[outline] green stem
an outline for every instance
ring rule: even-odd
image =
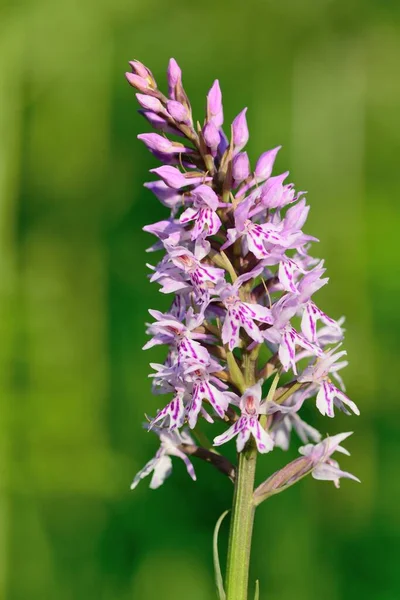
[[[226,581],[226,600],[248,600],[248,586],[251,546],[255,507],[253,496],[257,454],[257,449],[253,439],[239,455],[234,495],[228,549]],[[242,365],[244,386],[243,391],[254,384],[259,346],[252,351],[244,353]]]
[[[256,449],[252,443],[249,448],[240,454],[235,486],[228,551],[226,582],[226,600],[248,600],[248,583],[251,545],[255,506],[253,500],[253,493],[257,453]]]

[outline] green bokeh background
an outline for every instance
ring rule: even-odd
[[[298,189],[307,189],[312,209],[306,231],[322,239],[315,254],[326,259],[331,284],[318,294],[318,303],[336,318],[345,313],[350,364],[346,374],[349,395],[360,405],[362,417],[310,418],[323,432],[356,431],[347,444],[353,455],[341,464],[362,478],[362,486],[345,480],[341,489],[309,479],[262,506],[257,514],[251,579],[261,578],[261,599],[278,600],[397,600],[400,596],[400,514],[398,373],[399,297],[398,247],[399,203],[400,4],[394,0],[320,0],[163,2],[159,0],[40,0],[3,2],[0,9],[0,594],[1,600],[206,600],[214,598],[210,536],[217,517],[230,505],[232,486],[208,465],[197,464],[198,483],[190,482],[181,463],[163,488],[152,492],[144,481],[133,493],[128,489],[133,475],[156,450],[156,438],[140,430],[144,412],[154,413],[159,401],[150,395],[148,362],[162,358],[162,351],[142,352],[148,307],[166,309],[168,302],[147,279],[145,248],[152,242],[140,229],[167,214],[142,186],[155,162],[135,136],[147,127],[136,111],[135,95],[122,77],[129,59],[138,58],[148,64],[163,87],[167,60],[174,55],[184,70],[184,81],[197,115],[202,116],[205,95],[215,77],[221,79],[227,123],[246,105],[251,133],[250,154],[253,160],[262,151],[283,143],[276,172],[289,168]],[[279,450],[260,461],[259,480],[284,463],[286,457]],[[221,535],[221,548],[226,542],[226,524]]]

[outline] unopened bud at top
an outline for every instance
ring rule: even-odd
[[[140,91],[146,92],[153,91],[157,89],[157,85],[153,75],[150,70],[140,62],[135,60],[129,62],[133,73],[126,73],[126,77],[129,83],[134,87]]]
[[[221,127],[223,123],[223,116],[222,95],[218,80],[215,80],[207,96],[207,115],[208,121],[212,121],[217,128]]]
[[[246,117],[247,107],[240,112],[234,120],[232,124],[233,146],[234,144],[235,153],[238,153],[247,143],[249,138],[249,134]]]
[[[169,90],[169,97],[174,100],[176,99],[176,88],[182,86],[182,73],[180,68],[175,59],[171,58],[169,62],[167,73],[168,86]]]
[[[130,72],[126,72],[125,74],[126,78],[130,85],[141,92],[145,93],[149,93],[153,92],[153,91],[149,84],[147,80],[141,77]]]
[[[171,58],[169,64],[167,73],[169,92],[169,96],[171,100],[176,101],[180,103],[185,107],[187,111],[189,116],[188,123],[191,123],[191,108],[189,100],[183,87],[182,82],[181,70],[174,58]]]
[[[154,77],[151,72],[144,64],[139,61],[135,60],[131,61],[128,61],[132,69],[132,72],[143,78],[151,80],[154,82],[154,87],[157,87],[155,81]]]

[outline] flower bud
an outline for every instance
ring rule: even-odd
[[[139,86],[144,86],[143,90],[149,89],[156,90],[157,86],[155,79],[150,70],[146,67],[140,62],[136,60],[128,62],[131,67],[133,73],[126,73],[127,78],[130,84],[138,89],[142,90]],[[143,81],[141,82],[136,78],[139,78]],[[130,77],[127,76],[130,75]]]
[[[217,150],[220,143],[220,137],[218,129],[213,121],[209,121],[203,128],[203,137],[206,144],[208,148],[209,148],[214,152]]]
[[[221,91],[218,80],[215,80],[207,96],[207,116],[209,121],[212,121],[217,128],[221,127],[223,123],[223,115],[222,96]]]
[[[180,68],[175,59],[171,58],[169,62],[167,73],[167,77],[169,92],[169,97],[174,100],[176,99],[176,88],[182,85],[182,73]]]
[[[125,74],[126,78],[130,85],[141,92],[147,92],[147,93],[152,91],[152,89],[147,80],[133,73],[127,72]]]
[[[249,176],[250,172],[250,164],[248,156],[246,152],[238,153],[233,160],[232,174],[234,181],[234,186],[236,187]]]
[[[136,137],[144,142],[148,149],[155,152],[167,155],[174,154],[178,154],[184,152],[190,152],[190,149],[186,148],[184,145],[176,142],[172,142],[163,136],[153,133],[146,134],[140,134]]]
[[[182,84],[181,70],[178,65],[175,59],[170,59],[167,75],[168,78],[169,96],[171,100],[176,101],[183,105],[187,111],[188,115],[188,123],[191,124],[191,106],[188,98]]]
[[[136,96],[138,102],[144,109],[152,111],[156,113],[160,113],[162,114],[166,112],[161,102],[155,97],[143,94],[137,93]]]
[[[233,139],[233,143],[235,148],[235,153],[239,152],[247,143],[249,138],[249,133],[247,124],[246,117],[247,108],[244,108],[238,115],[234,120],[232,124]]]
[[[157,174],[168,186],[174,189],[180,189],[189,185],[198,185],[212,180],[212,177],[205,177],[203,173],[195,172],[182,173],[175,167],[165,165],[151,170],[150,172]]]
[[[256,164],[255,171],[255,177],[257,182],[265,180],[269,178],[272,172],[273,166],[278,152],[282,146],[279,146],[275,148],[265,152],[260,156]]]
[[[151,72],[144,64],[139,61],[135,60],[131,61],[129,61],[130,67],[131,65],[132,72],[143,78],[148,79],[146,78],[150,79],[155,82],[154,83],[154,87],[156,87],[155,80]]]
[[[170,100],[167,104],[167,109],[170,115],[173,119],[179,123],[190,124],[191,122],[190,114],[185,106],[179,102],[174,100]]]

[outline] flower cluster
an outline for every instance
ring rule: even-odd
[[[235,437],[238,452],[255,443],[260,453],[267,453],[276,446],[287,450],[293,430],[305,445],[300,451],[309,459],[314,477],[321,479],[352,477],[327,461],[326,449],[329,445],[316,430],[301,419],[298,413],[304,402],[316,397],[316,407],[324,415],[334,417],[334,409],[359,414],[358,408],[346,395],[338,371],[348,363],[342,358],[347,352],[338,349],[343,339],[342,321],[335,321],[314,303],[314,294],[328,283],[323,262],[309,255],[311,243],[318,240],[302,231],[309,212],[304,192],[296,192],[287,172],[273,177],[272,171],[280,146],[263,153],[252,169],[245,147],[250,137],[244,108],[232,122],[230,139],[223,130],[224,117],[221,91],[218,81],[214,82],[207,96],[206,115],[202,124],[193,120],[191,105],[183,86],[181,70],[175,60],[171,59],[167,70],[168,96],[161,93],[150,70],[138,61],[131,61],[127,80],[136,90],[141,114],[157,132],[137,136],[163,165],[151,170],[157,180],[144,184],[171,213],[166,219],[143,228],[157,238],[149,251],[164,250],[163,258],[151,270],[150,280],[159,284],[161,293],[173,295],[168,312],[149,311],[153,321],[148,327],[150,339],[145,348],[163,344],[168,348],[165,364],[152,364],[153,392],[158,395],[169,394],[169,400],[147,426],[160,436],[161,447],[156,456],[135,478],[133,485],[153,470],[152,487],[157,487],[171,471],[171,454],[184,459],[190,476],[196,479],[184,449],[194,444],[187,427],[196,433],[201,420],[222,422],[226,430],[214,438],[213,445],[220,446]],[[279,378],[284,372],[286,384],[277,387]]]

